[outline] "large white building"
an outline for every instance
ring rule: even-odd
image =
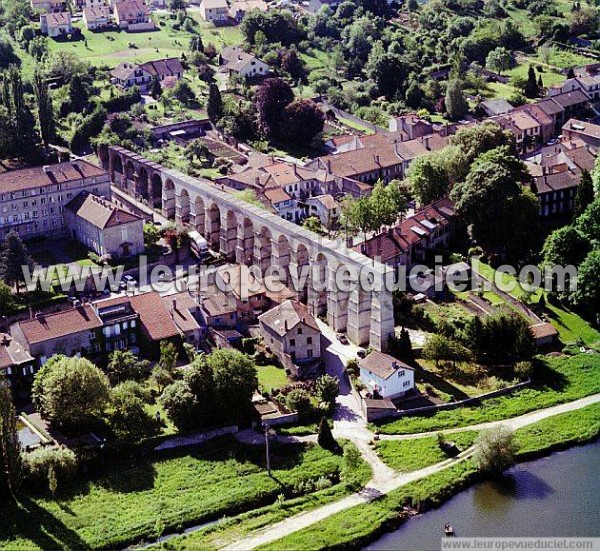
[[[110,197],[110,175],[101,168],[82,160],[51,165],[41,166],[0,173],[0,242],[12,230],[16,231],[24,240],[36,237],[59,237],[64,235],[66,231],[64,211],[66,205],[82,191],[86,191],[95,195]]]

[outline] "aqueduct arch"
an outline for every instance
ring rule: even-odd
[[[206,181],[161,166],[121,147],[114,146],[98,155],[103,165],[110,173],[114,183],[131,194],[135,195],[135,180],[129,185],[130,177],[147,179],[148,203],[161,208],[163,216],[175,220],[178,225],[196,229],[206,238],[211,248],[240,263],[257,265],[263,272],[271,265],[285,268],[288,286],[295,276],[300,286],[294,288],[300,299],[306,302],[314,314],[325,315],[330,326],[337,331],[345,331],[353,342],[380,350],[385,350],[388,337],[394,330],[391,291],[385,287],[385,277],[392,269],[349,249],[342,244],[319,236],[255,205],[246,202]],[[368,273],[379,285],[378,289],[365,291],[358,288],[343,291],[333,287],[323,291],[315,290],[311,277],[322,283],[335,279],[340,270]],[[308,277],[302,278],[303,271],[309,270]]]

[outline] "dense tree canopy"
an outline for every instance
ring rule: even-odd
[[[277,78],[268,78],[257,89],[254,102],[258,115],[258,120],[260,128],[267,138],[275,138],[280,136],[285,108],[293,101],[294,97],[293,92],[290,87],[283,79]]]
[[[108,406],[110,397],[108,380],[102,371],[95,366],[87,359],[75,357],[70,358],[58,355],[52,358],[45,363],[35,376],[32,394],[33,401],[37,410],[51,421],[59,426],[66,427],[72,430],[81,430],[92,421],[102,415]]]

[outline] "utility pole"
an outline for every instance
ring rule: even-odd
[[[264,422],[263,427],[265,436],[266,458],[266,464],[269,477],[271,475],[270,455],[269,448],[269,442],[270,428],[268,424]]]

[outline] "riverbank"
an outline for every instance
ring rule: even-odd
[[[443,471],[400,488],[368,504],[363,504],[344,510],[308,527],[262,547],[259,549],[339,549],[356,548],[366,545],[386,533],[399,527],[405,520],[405,507],[413,508],[422,513],[438,507],[452,497],[481,479],[473,460],[467,459]],[[515,436],[522,447],[518,457],[519,461],[545,456],[559,449],[592,441],[600,437],[600,404],[594,404],[580,410],[558,415],[517,431]]]

